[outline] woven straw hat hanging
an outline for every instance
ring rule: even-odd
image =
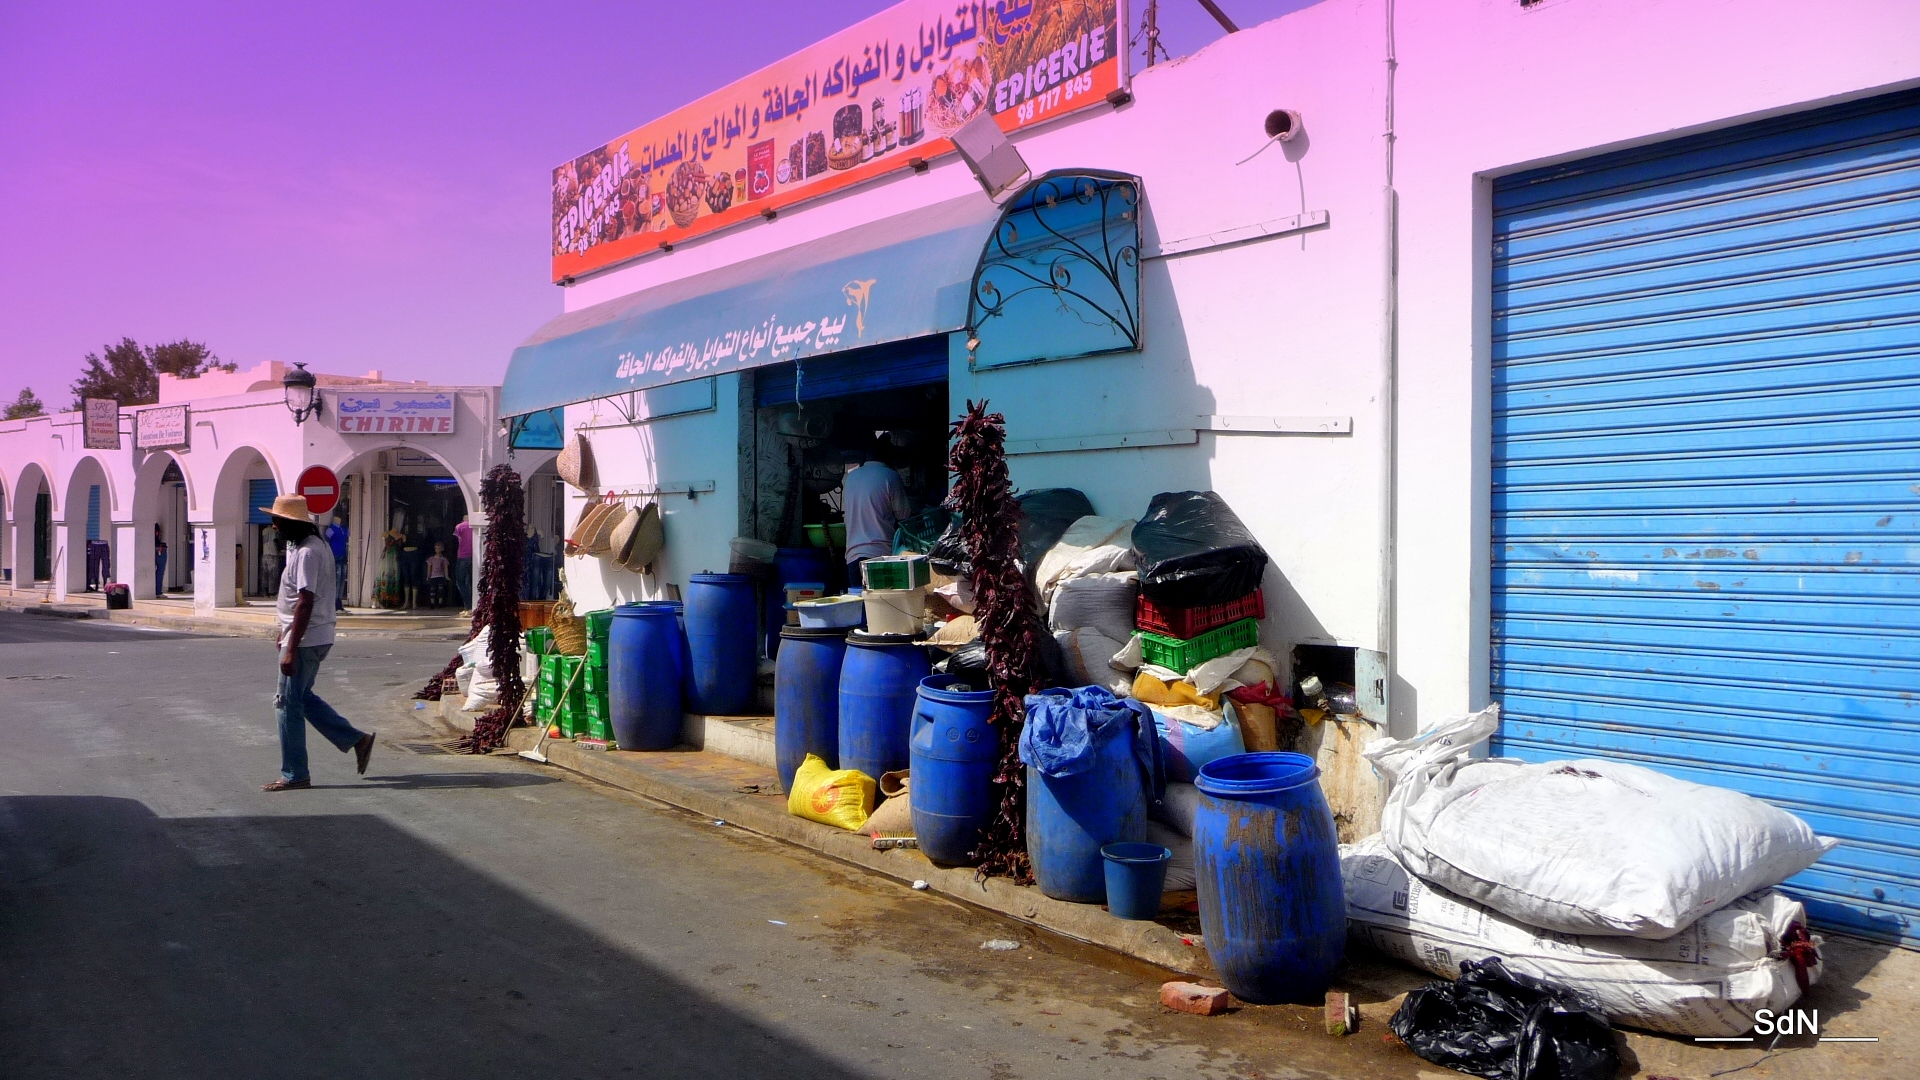
[[[584,552],[589,555],[600,556],[606,554],[610,547],[612,534],[623,516],[624,507],[617,503],[602,503],[602,512],[595,520],[583,546]]]
[[[576,431],[567,441],[555,462],[557,472],[564,481],[577,489],[593,495],[598,495],[598,476],[590,445],[583,433]]]
[[[663,518],[658,503],[648,502],[639,512],[639,517],[635,524],[632,546],[624,562],[628,569],[638,572],[646,571],[663,550],[665,541]]]
[[[566,538],[567,554],[577,554],[584,545],[595,511],[604,504],[596,502],[588,502],[583,505],[572,532]]]
[[[611,534],[606,558],[616,567],[624,565],[634,546],[636,527],[639,523],[642,515],[640,510],[632,508],[624,508],[619,520]]]

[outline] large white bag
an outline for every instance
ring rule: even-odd
[[[1127,572],[1085,575],[1064,580],[1055,590],[1049,609],[1049,629],[1055,633],[1091,627],[1116,643],[1116,652],[1134,633],[1136,599],[1140,591],[1136,572]]]
[[[1529,926],[1573,934],[1668,938],[1707,914],[1748,893],[1771,887],[1810,866],[1834,845],[1793,815],[1736,791],[1687,782],[1639,766],[1593,759],[1530,764],[1508,759],[1466,760],[1471,749],[1498,725],[1496,706],[1405,741],[1377,744],[1364,752],[1392,782],[1382,817],[1382,837],[1393,854],[1415,876],[1461,896],[1479,901]]]
[[[1384,954],[1442,977],[1458,977],[1461,962],[1499,956],[1510,970],[1564,985],[1593,997],[1613,1021],[1627,1026],[1691,1036],[1739,1036],[1751,1031],[1758,1010],[1784,1011],[1802,995],[1794,958],[1801,959],[1809,985],[1820,977],[1819,938],[1804,934],[1804,907],[1774,889],[1749,895],[1698,920],[1681,933],[1661,941],[1540,933],[1488,908],[1421,882],[1397,863],[1378,835],[1339,850],[1351,937]],[[1798,937],[1806,943],[1788,947]]]

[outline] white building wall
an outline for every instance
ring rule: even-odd
[[[1318,640],[1391,651],[1395,723],[1401,730],[1482,704],[1487,697],[1491,176],[1920,82],[1920,6],[1900,0],[1702,4],[1688,0],[1463,0],[1393,4],[1386,0],[1328,0],[1136,75],[1132,105],[1090,111],[1015,139],[1034,170],[1086,167],[1131,171],[1143,177],[1145,245],[1322,210],[1326,229],[1143,264],[1143,351],[975,374],[956,360],[950,384],[953,411],[982,396],[1007,415],[1010,441],[1191,426],[1196,414],[1351,417],[1350,436],[1201,435],[1194,446],[1015,456],[1016,485],[1080,487],[1103,514],[1139,514],[1156,491],[1213,487],[1230,501],[1274,557],[1266,640],[1279,645]],[[949,158],[922,175],[899,175],[585,279],[564,293],[569,310],[838,232],[877,218],[979,191],[962,164]],[[603,463],[603,477],[730,475],[733,426],[718,416],[694,423],[711,442],[656,441],[644,467]],[[1389,321],[1386,207],[1390,53],[1397,209],[1397,321]],[[1390,327],[1398,350],[1393,532],[1387,531],[1384,402]],[[1274,107],[1300,111],[1306,137],[1262,151],[1261,119]],[[730,530],[703,523],[702,545]],[[730,500],[698,513],[730,515]]]

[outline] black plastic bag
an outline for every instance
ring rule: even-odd
[[[955,513],[928,553],[932,569],[944,575],[972,579],[972,564],[962,536],[962,517]]]
[[[1132,532],[1132,546],[1139,569],[1142,591],[1151,602],[1162,607],[1189,608],[1224,603],[1243,597],[1259,588],[1269,555],[1221,497],[1212,491],[1198,492],[1158,493]]]
[[[963,682],[973,691],[991,690],[987,653],[984,641],[977,639],[959,647],[944,664],[943,673]]]
[[[1453,982],[1436,982],[1411,992],[1389,1022],[1390,1030],[1418,1056],[1435,1064],[1491,1080],[1612,1080],[1619,1065],[1614,1033],[1600,1008],[1571,990],[1509,971],[1497,957],[1478,962],[1462,962],[1462,975]]]
[[[1070,526],[1078,519],[1095,514],[1092,504],[1080,490],[1068,488],[1031,490],[1018,496],[1022,516],[1019,529],[1020,557],[1030,578],[1046,553],[1057,544]]]

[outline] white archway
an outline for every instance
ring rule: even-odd
[[[65,573],[56,568],[56,576],[63,578],[68,593],[84,591],[91,585],[103,592],[106,583],[116,580],[118,567],[110,566],[114,539],[113,513],[114,499],[109,475],[103,463],[94,455],[86,455],[76,462],[67,479],[61,517]],[[105,543],[108,560],[96,568],[90,565],[90,541]]]
[[[275,553],[262,543],[262,527],[248,523],[253,510],[250,480],[273,480],[276,491],[286,491],[290,483],[265,451],[253,445],[242,445],[230,450],[222,461],[209,504],[200,509],[193,524],[193,578],[196,609],[243,605],[247,595],[271,595],[273,589],[263,583],[271,575]]]
[[[137,599],[163,597],[166,587],[189,588],[193,582],[192,531],[188,518],[195,503],[192,478],[183,461],[171,451],[149,452],[136,469],[132,505],[131,578],[127,578]],[[155,527],[159,529],[159,543],[165,543],[166,562],[161,565]]]
[[[394,527],[392,489],[395,482],[411,476],[436,481],[451,480],[460,497],[462,511],[473,518],[478,533],[479,498],[470,478],[430,445],[422,443],[393,443],[367,447],[332,468],[341,479],[346,508],[347,543],[345,597],[350,606],[376,606],[375,586],[382,576],[385,534]],[[449,560],[454,557],[452,528],[460,514],[450,511],[448,521],[438,521],[431,534],[414,533],[415,523],[406,523],[418,559],[424,560],[435,541],[446,543]]]
[[[11,530],[16,588],[31,588],[36,581],[53,581],[58,554],[54,525],[58,512],[57,495],[52,484],[51,473],[44,464],[34,461],[23,466],[10,489],[15,500]],[[40,501],[44,495],[48,504],[42,525]]]

